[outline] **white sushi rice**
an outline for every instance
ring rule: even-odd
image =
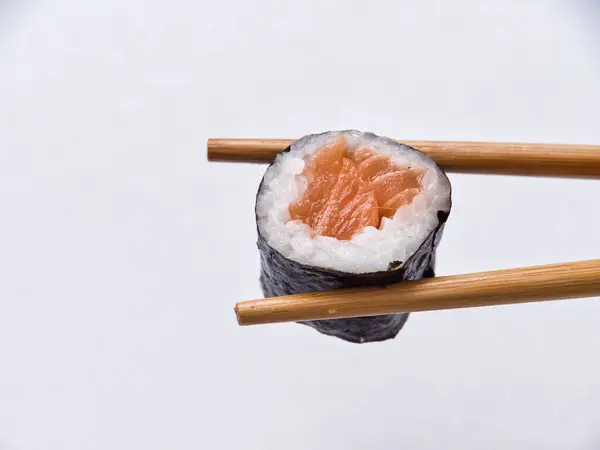
[[[306,136],[294,142],[289,152],[278,155],[273,165],[266,171],[256,207],[259,232],[271,247],[277,250],[284,256],[299,263],[328,268],[350,273],[365,273],[387,270],[390,262],[400,261],[404,263],[418,248],[431,231],[438,226],[438,211],[449,211],[451,202],[450,195],[451,188],[448,180],[431,158],[391,139],[353,130],[347,130]],[[311,228],[298,220],[290,221],[289,206],[300,198],[309,184],[302,174],[305,164],[304,159],[326,144],[335,140],[341,133],[346,139],[349,151],[366,146],[377,153],[387,155],[400,166],[426,170],[421,182],[422,189],[412,202],[399,208],[392,219],[383,218],[379,229],[371,226],[366,227],[348,242],[325,236],[311,237]]]

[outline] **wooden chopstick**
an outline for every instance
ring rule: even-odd
[[[451,172],[494,174],[544,176],[588,178],[600,178],[600,145],[504,143],[438,141],[420,141],[408,140],[403,142],[428,154],[444,169]],[[289,139],[224,139],[210,138],[207,143],[207,157],[209,161],[265,163],[272,162],[277,153],[285,149],[293,141]]]
[[[246,325],[366,316],[406,312],[413,312],[487,306],[600,296],[600,259],[592,260],[450,276],[405,282],[381,288],[359,288],[291,295],[237,303],[235,311],[239,325]]]

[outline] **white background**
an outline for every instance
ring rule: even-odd
[[[0,450],[174,449],[345,450],[372,449],[600,449],[600,303],[597,299],[414,314],[396,340],[366,345],[349,344],[295,324],[238,328],[232,309],[236,301],[260,297],[253,202],[264,166],[206,163],[205,145],[207,137],[297,137],[308,133],[352,127],[400,138],[579,143],[600,144],[600,6],[593,0],[452,1],[238,1],[58,0],[45,2],[0,0]],[[452,174],[454,206],[439,253],[437,274],[452,274],[600,257],[600,181],[543,179]]]

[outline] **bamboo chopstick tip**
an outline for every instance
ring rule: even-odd
[[[240,312],[239,303],[236,303],[234,307],[234,311],[236,316],[237,323],[241,326],[244,325],[243,320],[240,315]]]
[[[213,138],[208,138],[206,142],[206,156],[208,161],[215,161],[213,147]]]

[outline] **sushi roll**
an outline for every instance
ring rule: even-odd
[[[434,276],[435,252],[451,208],[451,186],[447,177],[431,158],[417,150],[388,138],[352,130],[309,135],[297,140],[284,150],[266,170],[258,190],[255,207],[261,267],[260,281],[264,296],[269,297],[351,287],[384,285]],[[325,334],[356,343],[388,340],[396,336],[408,318],[407,313],[389,315],[301,322]]]

